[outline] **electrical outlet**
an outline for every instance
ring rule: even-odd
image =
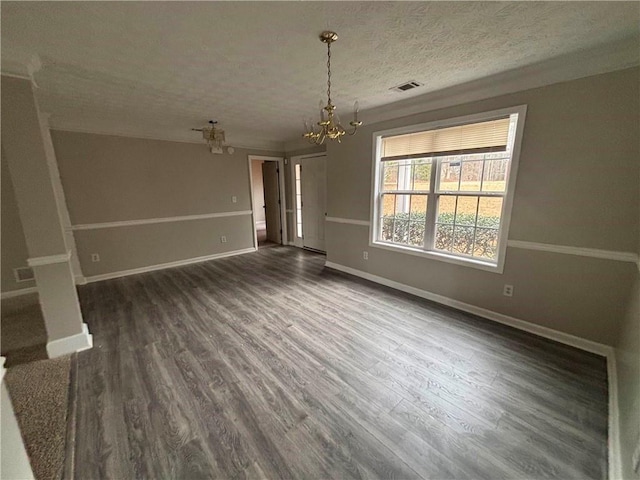
[[[96,262],[100,262],[100,255],[98,253],[95,253],[91,254],[91,261],[95,263]]]
[[[237,196],[233,196],[231,197],[232,199],[232,203],[237,203]]]
[[[226,236],[221,236],[220,239],[221,243],[226,243],[227,241],[227,240]]]
[[[368,251],[363,251],[363,258],[364,260],[368,260]]]
[[[514,288],[513,285],[509,285],[505,284],[503,290],[503,295],[508,297],[512,297],[513,295]]]

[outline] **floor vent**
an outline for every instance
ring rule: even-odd
[[[405,83],[391,88],[390,90],[399,91],[397,92],[402,92],[413,89],[424,85],[416,81],[410,81]]]
[[[14,275],[17,282],[25,282],[34,279],[34,273],[31,267],[21,267],[14,269]]]

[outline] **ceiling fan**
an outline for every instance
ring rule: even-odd
[[[202,132],[203,137],[207,142],[209,149],[212,154],[224,154],[225,131],[216,127],[217,121],[209,120],[209,125],[199,129],[193,128],[190,130]],[[234,154],[234,148],[229,146],[226,151],[230,154]]]

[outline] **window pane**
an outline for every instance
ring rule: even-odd
[[[506,192],[506,176],[508,161],[506,158],[501,160],[487,160],[485,163],[483,178],[483,184],[482,191],[502,192]]]
[[[393,243],[408,244],[409,225],[409,221],[407,216],[397,216],[394,218],[393,237]]]
[[[380,240],[390,242],[393,240],[393,227],[394,221],[393,216],[388,216],[386,217],[382,217],[380,221],[381,231]]]
[[[498,198],[492,197],[481,197],[479,200],[477,226],[480,227],[499,228],[503,201],[503,198],[499,197]]]
[[[432,167],[432,161],[429,159],[419,159],[414,161],[413,176],[413,189],[417,190],[430,191],[430,186]]]
[[[385,217],[389,216],[393,217],[395,213],[395,209],[396,195],[394,194],[384,194],[382,197],[382,216]]]
[[[472,191],[476,192],[480,191],[480,187],[483,169],[483,161],[463,161],[461,168],[461,174],[460,191]]]
[[[435,248],[439,250],[451,251],[453,238],[453,226],[449,225],[436,225],[435,244]]]
[[[418,221],[424,223],[426,218],[427,205],[428,199],[427,195],[411,195],[410,202],[410,221]]]
[[[473,244],[474,238],[474,232],[475,228],[471,227],[464,226],[460,226],[456,225],[454,228],[453,245],[453,252],[467,255],[471,255],[472,251]]]
[[[402,160],[398,162],[397,186],[398,190],[412,190],[413,160]]]
[[[383,172],[383,191],[396,190],[398,189],[398,161],[389,161],[387,162],[382,162]]]
[[[465,196],[460,196],[457,201],[455,221],[455,225],[462,225],[475,226],[478,203],[478,197],[474,196],[469,197]]]
[[[494,229],[481,228],[477,228],[475,235],[475,242],[473,254],[475,256],[490,259],[496,259],[497,254],[498,236],[498,230]]]
[[[439,191],[456,191],[459,189],[460,171],[460,160],[453,157],[445,157],[452,160],[442,160],[440,163],[440,176],[438,188]]]
[[[417,195],[405,194],[384,194],[382,201],[382,215],[380,221],[380,240],[387,241],[407,245],[418,246],[422,246],[424,241],[425,224],[428,195],[422,194]]]
[[[447,195],[440,195],[438,198],[438,211],[437,222],[440,223],[453,224],[454,222],[456,206],[457,196]]]
[[[409,245],[422,247],[424,243],[425,226],[425,222],[413,222],[413,221],[409,223],[409,236],[408,241]]]

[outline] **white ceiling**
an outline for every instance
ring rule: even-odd
[[[221,121],[230,143],[277,145],[300,136],[303,116],[316,116],[318,101],[326,98],[326,48],[316,37],[324,29],[336,30],[340,37],[332,49],[333,97],[344,116],[356,98],[365,110],[559,57],[634,37],[639,35],[640,2],[151,2],[1,2],[2,71],[8,73],[37,55],[43,67],[34,74],[41,110],[50,114],[51,126],[102,132],[136,134],[198,141],[198,134],[188,131],[212,118]],[[424,87],[401,94],[388,89],[411,79],[424,83]]]

